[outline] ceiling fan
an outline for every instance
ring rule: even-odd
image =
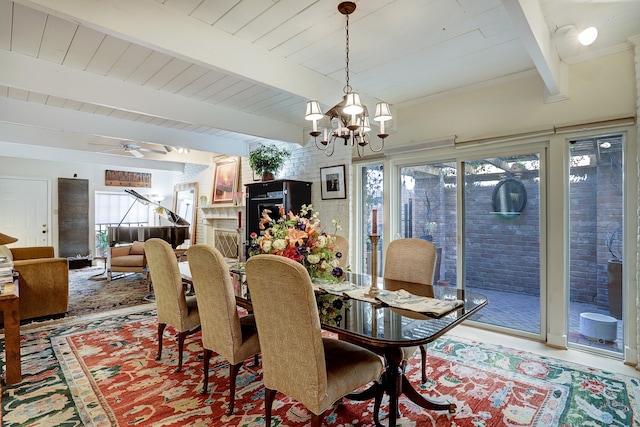
[[[135,144],[120,143],[117,147],[100,151],[100,152],[105,153],[116,151],[123,151],[132,155],[137,158],[143,158],[144,156],[143,152],[150,152],[158,154],[166,154],[167,152],[165,151],[147,148],[143,147],[139,145]]]

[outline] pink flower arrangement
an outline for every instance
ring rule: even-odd
[[[339,260],[342,256],[336,245],[335,237],[321,230],[321,225],[318,212],[313,211],[312,205],[303,205],[298,215],[289,212],[286,216],[281,206],[278,219],[271,218],[271,211],[264,210],[259,225],[262,235],[258,236],[255,232],[250,235],[252,240],[249,249],[249,256],[260,254],[273,254],[286,257],[301,263],[307,270],[312,278],[336,281],[344,275],[344,271],[339,265]],[[337,221],[332,220],[336,232],[342,229]]]

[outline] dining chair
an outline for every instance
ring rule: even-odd
[[[334,235],[335,239],[336,246],[339,252],[341,252],[342,256],[339,260],[339,266],[343,269],[347,267],[348,263],[349,247],[349,242],[347,238],[341,235]]]
[[[200,303],[199,307],[204,353],[203,363],[204,379],[202,394],[206,394],[208,386],[209,362],[213,351],[229,361],[230,375],[230,394],[227,415],[231,415],[234,409],[236,378],[243,361],[254,355],[254,366],[258,363],[257,356],[260,351],[259,341],[254,316],[250,314],[239,318],[236,302],[234,288],[229,271],[229,267],[220,251],[211,246],[203,244],[195,244],[186,251],[194,289]]]
[[[156,301],[158,322],[158,351],[156,360],[161,360],[164,330],[168,324],[178,331],[178,365],[175,371],[180,372],[182,368],[183,351],[184,341],[187,336],[200,330],[200,320],[197,302],[195,296],[185,297],[182,280],[176,256],[170,244],[160,238],[153,238],[146,241],[144,248]]]
[[[404,238],[391,241],[388,246],[386,251],[383,278],[407,282],[416,283],[415,287],[406,290],[409,292],[423,296],[433,296],[433,293],[427,291],[424,285],[432,285],[435,272],[436,258],[436,249],[433,243],[421,239],[413,238]],[[423,383],[427,382],[426,373],[426,346],[422,345],[418,347],[421,354],[421,374]],[[417,347],[405,347],[403,349],[405,360],[409,359],[415,351]]]
[[[266,426],[270,427],[272,403],[278,391],[300,402],[312,413],[311,425],[317,427],[321,425],[326,411],[338,400],[355,390],[374,381],[377,389],[383,368],[381,360],[375,353],[353,344],[330,338],[323,338],[316,300],[309,275],[302,265],[285,257],[274,255],[255,255],[246,262],[247,279],[257,326],[261,350],[265,393],[265,404]]]

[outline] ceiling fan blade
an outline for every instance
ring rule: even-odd
[[[112,143],[108,143],[92,142],[88,142],[88,145],[99,146],[103,146],[114,147],[114,144]]]
[[[165,151],[153,149],[141,147],[136,147],[136,150],[147,152],[150,152],[158,154],[167,154],[167,152]]]
[[[122,150],[119,148],[110,148],[112,149],[107,149],[98,151],[98,153],[109,153],[115,151]]]

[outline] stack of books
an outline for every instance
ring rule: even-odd
[[[13,263],[8,258],[4,256],[0,256],[0,294],[4,293],[4,289],[5,285],[13,284]]]

